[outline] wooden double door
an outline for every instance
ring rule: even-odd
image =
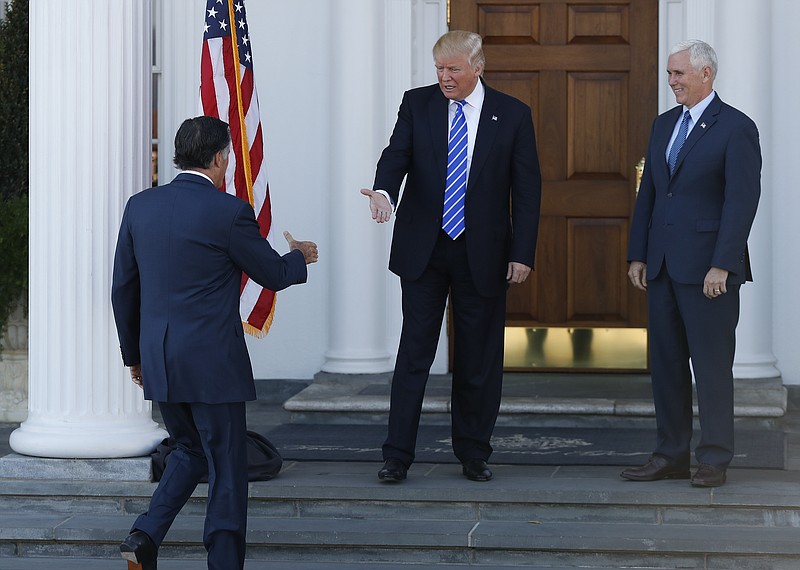
[[[637,185],[636,166],[645,153],[651,124],[657,112],[657,71],[658,0],[450,0],[451,28],[475,31],[484,38],[487,83],[528,103],[533,110],[543,182],[541,218],[535,269],[527,283],[509,288],[506,320],[507,327],[568,327],[575,328],[646,327],[646,296],[632,288],[627,279],[626,248]]]

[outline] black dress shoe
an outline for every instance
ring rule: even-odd
[[[688,467],[683,467],[672,462],[664,456],[655,455],[650,457],[644,465],[637,467],[628,468],[621,473],[621,477],[633,481],[655,481],[665,479],[689,479],[690,475]]]
[[[120,545],[120,550],[122,558],[128,561],[128,566],[129,570],[157,570],[157,549],[151,538],[145,532],[138,530],[133,530]]]
[[[492,472],[488,467],[486,461],[479,459],[469,459],[462,462],[462,472],[464,476],[470,480],[475,481],[483,482],[491,480],[493,475]]]
[[[691,485],[695,487],[718,487],[723,485],[726,481],[726,471],[725,469],[706,464],[701,464],[698,468],[691,480]]]
[[[392,482],[399,482],[406,479],[407,475],[407,467],[398,459],[390,458],[385,460],[383,467],[378,471],[378,477],[381,481]]]

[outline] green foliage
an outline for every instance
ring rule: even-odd
[[[28,272],[28,199],[27,195],[7,197],[0,202],[0,269],[0,331],[4,329],[9,314],[27,286]]]
[[[4,329],[10,311],[26,287],[28,278],[28,41],[28,0],[12,0],[6,7],[5,18],[0,21],[0,148],[2,152],[2,171],[0,175],[0,335]]]

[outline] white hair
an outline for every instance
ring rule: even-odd
[[[676,44],[670,51],[669,56],[684,51],[688,51],[691,65],[694,69],[699,71],[706,67],[710,67],[712,71],[712,81],[715,79],[718,68],[718,62],[715,50],[708,44],[700,40],[688,40]]]

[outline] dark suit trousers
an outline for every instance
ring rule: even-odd
[[[470,274],[464,236],[454,241],[441,231],[431,259],[421,278],[413,281],[402,279],[403,326],[392,383],[388,435],[383,447],[383,458],[397,458],[409,466],[414,460],[417,435],[425,389],[434,358],[447,299],[450,293],[454,335],[454,355],[451,414],[453,451],[459,459],[488,459],[492,451],[489,443],[499,410],[502,382],[505,305],[505,293],[495,297],[483,297],[476,291]]]
[[[735,331],[739,316],[739,285],[727,285],[727,293],[713,299],[704,297],[700,283],[690,285],[673,282],[664,266],[656,279],[648,281],[649,335],[653,391],[657,424],[657,446],[655,452],[688,467],[691,454],[690,447],[693,429],[691,366],[695,377],[701,434],[695,453],[698,462],[726,468],[732,459],[734,450],[733,377],[732,371],[735,349]]]
[[[208,568],[215,570],[242,569],[245,561],[248,486],[246,447],[246,418],[244,402],[226,404],[172,403],[158,402],[168,433],[177,440],[178,447],[169,454],[164,473],[153,495],[147,512],[139,516],[132,528],[146,532],[159,547],[175,518],[196,487],[201,477],[208,471],[209,488],[203,539],[208,555]]]

